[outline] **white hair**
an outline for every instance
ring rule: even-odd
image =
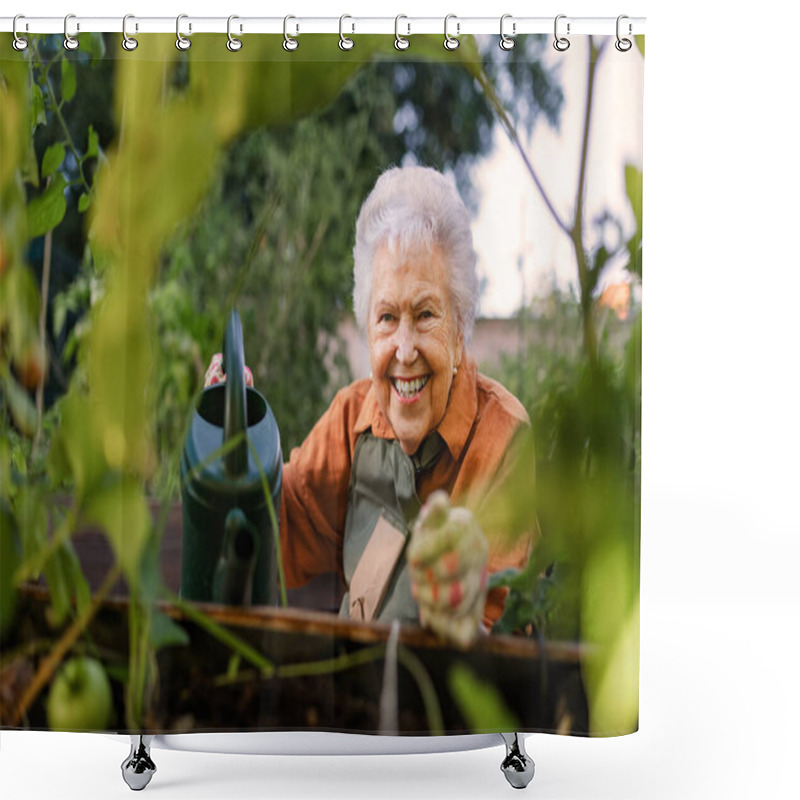
[[[412,252],[421,248],[429,250],[436,244],[442,249],[450,268],[450,296],[459,331],[467,343],[470,339],[474,323],[478,289],[476,260],[468,212],[452,179],[431,168],[410,166],[390,169],[381,175],[362,206],[357,220],[354,250],[354,309],[358,326],[365,332],[370,305],[374,254],[380,246],[386,245],[390,252]]]

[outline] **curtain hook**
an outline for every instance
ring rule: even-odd
[[[399,51],[407,50],[410,46],[410,41],[408,38],[404,37],[399,34],[399,21],[402,19],[408,19],[406,15],[398,15],[395,19],[395,38],[394,47]],[[408,24],[408,35],[410,35],[410,24]]]
[[[227,26],[227,34],[228,40],[226,44],[227,49],[231,52],[237,52],[243,47],[243,42],[239,39],[233,36],[231,32],[231,22],[235,19],[239,19],[238,15],[232,15],[228,17]],[[240,33],[241,31],[241,25],[240,27]]]
[[[512,14],[505,14],[501,17],[500,24],[500,37],[499,46],[502,50],[507,51],[512,50],[515,46],[515,39],[511,37],[516,34],[516,23],[512,23],[512,36],[509,36],[504,33],[504,23],[506,19],[512,18]]]
[[[293,51],[297,49],[299,45],[299,43],[296,38],[289,36],[287,29],[288,21],[297,19],[291,15],[287,15],[284,19],[284,24],[283,28],[284,36],[283,48],[287,51]],[[296,32],[299,32],[299,26],[296,26]]]
[[[68,31],[68,24],[70,19],[76,19],[76,14],[66,14],[64,21],[64,40],[63,44],[64,48],[71,51],[77,49],[79,45],[78,39],[70,35]],[[76,32],[79,31],[79,24],[76,22]]]
[[[339,46],[343,51],[350,51],[354,46],[354,39],[344,36],[343,31],[343,24],[345,19],[352,19],[351,15],[345,14],[340,17],[339,24],[339,33],[340,37]],[[353,23],[352,28],[352,32],[354,32],[355,26]]]
[[[450,19],[457,19],[456,14],[449,14],[445,17],[444,26],[444,34],[445,38],[443,44],[444,48],[451,52],[459,48],[460,43],[458,39],[450,36],[448,32],[448,23]],[[460,30],[460,23],[457,21],[456,28],[456,33],[459,34]]]
[[[621,38],[620,33],[620,24],[623,19],[630,19],[625,15],[621,15],[617,18],[616,27],[616,38],[617,40],[615,44],[616,49],[621,52],[626,52],[632,48],[632,41],[628,38]],[[628,26],[628,33],[632,33],[632,27],[629,21]]]
[[[566,51],[570,45],[570,41],[564,37],[559,37],[558,32],[558,23],[560,19],[566,19],[566,15],[560,14],[555,17],[554,28],[554,40],[553,44],[554,48],[560,52]],[[567,36],[570,32],[570,23],[567,21]]]
[[[188,50],[191,46],[191,40],[181,34],[180,27],[181,19],[188,18],[188,14],[179,14],[176,19],[176,33],[177,37],[176,42],[176,48],[182,51]],[[189,30],[191,33],[191,23],[189,26]]]
[[[25,19],[24,15],[18,14],[13,19],[12,29],[13,37],[13,46],[15,50],[22,52],[28,47],[28,43],[27,39],[19,37],[17,33],[17,23],[19,19]],[[26,24],[26,32],[27,30],[27,22]]]
[[[129,51],[135,50],[138,46],[138,39],[128,36],[127,31],[127,20],[136,18],[132,14],[128,14],[123,17],[122,28],[122,40],[121,45],[124,50]],[[136,30],[138,30],[138,23],[136,26]]]

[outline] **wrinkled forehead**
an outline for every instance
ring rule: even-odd
[[[451,304],[450,268],[442,248],[435,244],[427,245],[419,244],[406,248],[398,248],[392,249],[390,243],[386,242],[376,250],[373,261],[371,301],[398,299],[402,296],[407,300],[419,294],[435,295],[442,301]]]

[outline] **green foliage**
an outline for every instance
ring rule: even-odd
[[[531,417],[531,439],[498,505],[506,508],[494,518],[503,520],[512,535],[526,529],[542,532],[527,569],[496,574],[491,585],[509,587],[506,610],[495,629],[504,633],[530,626],[537,636],[578,638],[590,647],[581,667],[589,701],[591,731],[608,735],[636,730],[638,710],[638,634],[641,381],[641,317],[634,305],[634,322],[616,320],[610,310],[598,308],[597,290],[607,265],[616,257],[628,253],[627,270],[632,284],[641,279],[642,173],[632,165],[625,166],[625,185],[636,225],[631,237],[624,241],[621,224],[608,210],[594,220],[599,242],[591,252],[585,245],[580,211],[568,233],[574,247],[578,296],[565,295],[555,290],[545,300],[534,303],[534,320],[529,309],[521,309],[521,326],[534,325],[539,335],[526,341],[527,350],[515,361],[504,361],[498,379],[517,390]]]
[[[443,51],[440,36],[415,37],[413,52],[398,56],[389,37],[360,37],[357,55],[343,53],[326,37],[304,39],[302,56],[283,52],[279,37],[257,37],[242,54],[228,54],[223,37],[197,36],[190,52],[178,53],[172,36],[149,36],[121,59],[104,61],[104,37],[82,34],[80,51],[66,53],[57,37],[32,37],[28,54],[18,55],[5,34],[0,39],[0,223],[0,342],[3,556],[19,543],[12,584],[43,576],[51,593],[50,622],[56,627],[88,618],[89,593],[70,541],[80,519],[102,528],[130,590],[130,649],[126,680],[127,727],[140,726],[155,648],[186,643],[185,632],[153,607],[161,590],[158,566],[159,531],[152,519],[146,495],[155,487],[167,499],[175,493],[177,457],[186,421],[208,357],[221,343],[221,328],[233,303],[240,307],[245,323],[248,360],[276,412],[287,445],[298,442],[321,413],[336,387],[349,379],[335,331],[350,302],[352,230],[358,206],[381,169],[408,158],[454,171],[464,187],[468,161],[491,143],[492,107],[475,88],[482,62],[474,41],[465,36],[457,54]],[[554,123],[562,99],[551,76],[521,59],[510,66],[486,65],[494,77],[531,88],[526,125],[541,111]],[[26,381],[31,352],[50,351],[60,398],[40,396],[37,409]],[[491,692],[464,673],[455,674],[455,692],[476,697],[492,721],[508,723]],[[69,505],[56,505],[55,492],[69,489]],[[3,625],[14,604],[2,594]]]
[[[10,511],[4,499],[0,498],[0,642],[4,640],[6,634],[13,624],[17,603],[17,597],[13,577],[18,565],[20,554],[19,538],[16,521]],[[0,457],[6,455],[0,451]]]
[[[162,455],[172,463],[212,339],[217,349],[221,324],[234,300],[255,327],[256,368],[297,426],[291,437],[306,432],[329,397],[327,374],[343,364],[330,340],[348,300],[350,233],[358,205],[387,156],[372,138],[368,107],[351,116],[339,108],[326,122],[304,118],[325,111],[365,62],[345,55],[320,38],[304,43],[304,58],[282,52],[275,37],[261,37],[244,57],[227,55],[218,37],[199,37],[189,54],[177,53],[172,36],[152,36],[114,64],[115,106],[94,116],[75,100],[110,86],[110,72],[100,59],[103,37],[91,37],[86,51],[68,54],[49,37],[33,38],[26,72],[18,55],[3,50],[3,141],[13,143],[15,171],[3,172],[3,258],[10,254],[13,270],[3,270],[4,287],[18,303],[3,307],[2,327],[17,344],[4,354],[4,382],[17,380],[6,365],[39,337],[38,275],[22,259],[24,243],[34,237],[47,236],[46,253],[60,253],[65,230],[85,223],[76,278],[54,274],[57,299],[40,298],[69,359],[76,359],[67,391],[53,407],[46,461],[19,437],[9,415],[14,402],[16,425],[31,434],[31,407],[8,400],[26,393],[3,390],[3,447],[12,449],[15,489],[9,492],[9,515],[22,529],[22,561],[15,571],[14,583],[43,574],[51,593],[50,622],[58,627],[86,609],[90,598],[70,540],[79,520],[97,525],[105,534],[129,588],[130,659],[126,676],[127,725],[135,728],[141,719],[153,648],[186,642],[183,631],[153,610],[159,592],[158,537],[145,496]],[[476,60],[475,44],[466,39],[457,58],[442,52],[439,37],[418,37],[414,60]],[[395,54],[387,37],[364,37],[359,43],[363,59]],[[212,189],[203,209],[218,228],[185,223]],[[68,485],[72,503],[61,511],[52,505],[52,490]],[[15,214],[17,235],[6,242],[6,217]],[[43,256],[41,284],[47,287],[51,255]],[[298,383],[314,375],[307,397],[298,391]],[[40,411],[37,438],[49,431]],[[215,197],[232,211],[216,215]],[[18,191],[21,176],[28,180],[27,197]],[[236,192],[245,192],[244,203],[229,202]],[[160,255],[171,239],[167,259]]]

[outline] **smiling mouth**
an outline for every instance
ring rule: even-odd
[[[409,380],[399,378],[395,377],[390,379],[396,391],[401,398],[408,399],[412,398],[420,393],[429,380],[430,374],[426,376]]]

